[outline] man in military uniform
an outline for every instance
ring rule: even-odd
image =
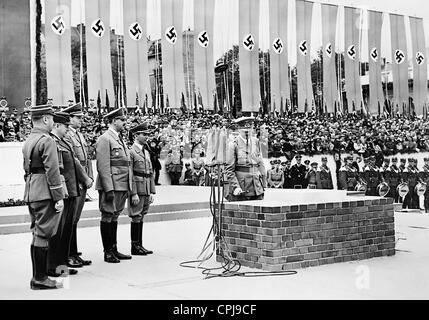
[[[79,195],[79,183],[89,187],[92,185],[93,181],[86,173],[79,161],[75,156],[73,148],[65,138],[70,122],[70,118],[68,113],[60,112],[54,113],[54,127],[51,134],[57,144],[59,152],[60,166],[60,172],[64,177],[68,196],[64,201],[64,209],[62,213],[58,230],[55,236],[52,237],[49,242],[48,267],[48,276],[59,277],[64,270],[60,270],[57,268],[65,267],[68,261],[70,245],[72,235],[73,221],[77,199]],[[77,270],[69,268],[68,272],[70,275],[77,274]]]
[[[227,179],[229,183],[229,194],[225,197],[230,201],[255,200],[263,199],[266,185],[266,172],[261,153],[260,143],[258,139],[252,135],[254,121],[254,117],[243,117],[235,120],[235,124],[238,128],[239,134],[234,140],[229,143],[227,150],[225,173]]]
[[[280,165],[281,161],[278,159],[272,161],[274,165],[274,168],[273,168],[267,172],[267,177],[268,187],[273,188],[282,188],[284,183],[284,174],[282,169]]]
[[[33,128],[28,138],[25,142],[22,149],[24,162],[25,180],[25,185],[24,200],[28,205],[31,218],[31,226],[33,237],[31,247],[31,251],[33,275],[30,284],[31,289],[56,289],[58,286],[57,282],[48,278],[47,269],[49,241],[53,235],[57,232],[61,215],[64,205],[63,200],[65,195],[60,174],[57,145],[50,134],[54,124],[53,119],[53,108],[49,105],[31,107],[30,111],[33,124]]]
[[[286,159],[285,165],[283,169],[284,175],[284,181],[283,188],[288,189],[293,189],[293,183],[291,175],[291,161],[288,159]]]
[[[355,188],[357,184],[360,179],[359,174],[356,169],[352,164],[353,158],[352,156],[346,156],[345,158],[345,162],[344,166],[341,167],[339,171],[339,181],[340,189],[342,190],[355,191]]]
[[[412,158],[408,158],[408,167],[403,170],[402,174],[402,178],[408,185],[409,191],[405,197],[403,203],[403,209],[409,208],[410,209],[419,209],[419,200],[417,195],[415,191],[415,187],[419,180],[419,172],[417,168],[417,160]]]
[[[322,164],[317,171],[316,180],[317,185],[317,189],[333,189],[333,184],[331,171],[327,165],[327,156],[326,158],[325,156],[321,158]]]
[[[406,168],[406,160],[405,158],[401,158],[400,160],[400,164],[399,167],[402,173]]]
[[[294,190],[295,189],[300,189],[305,188],[307,187],[306,176],[307,169],[306,166],[301,163],[302,157],[299,153],[295,156],[296,162],[291,168],[291,177]]]
[[[426,191],[424,195],[424,205],[425,213],[427,213],[429,209],[429,158],[424,158],[424,165],[422,169],[419,173],[420,180],[424,183],[426,184]]]
[[[316,162],[312,162],[309,169],[306,174],[306,178],[308,189],[317,189],[317,171],[318,163]]]
[[[94,180],[92,164],[88,156],[88,149],[86,141],[84,137],[79,130],[82,128],[82,119],[83,115],[81,102],[62,110],[70,115],[70,124],[66,139],[72,146],[76,156],[78,159],[81,165],[85,170],[90,179]],[[79,195],[76,201],[75,210],[73,220],[72,234],[68,264],[69,267],[79,267],[89,265],[93,262],[86,260],[81,257],[77,247],[77,226],[80,219],[84,204],[86,199],[88,187],[83,183],[79,183]]]
[[[150,155],[147,144],[148,137],[152,131],[149,127],[148,123],[143,123],[130,129],[130,132],[134,138],[134,142],[130,150],[131,168],[133,173],[132,186],[128,203],[128,210],[131,220],[131,255],[144,255],[151,254],[154,252],[143,247],[142,237],[144,216],[148,213],[149,206],[153,201],[153,194],[155,194],[155,189],[154,172],[152,166]]]
[[[380,173],[384,173],[389,167],[390,163],[390,159],[387,157],[385,157],[384,160],[383,164],[380,169]]]
[[[125,116],[122,107],[108,113],[105,117],[109,122],[109,129],[98,138],[96,145],[96,159],[98,175],[96,181],[96,188],[99,192],[99,208],[101,212],[101,216],[100,229],[104,251],[104,261],[110,263],[119,263],[120,260],[131,259],[131,256],[120,253],[117,249],[117,235],[118,217],[123,212],[129,191],[132,190],[132,174],[130,171],[130,159],[129,152],[121,135],[123,129],[126,122]]]
[[[364,181],[368,184],[367,185],[366,195],[371,196],[378,196],[378,193],[377,188],[380,182],[381,182],[379,170],[375,165],[375,158],[376,157],[372,156],[368,158],[368,160],[367,164],[363,169],[363,173],[362,173]]]
[[[391,164],[389,168],[383,171],[383,174],[385,182],[389,185],[389,192],[387,196],[388,197],[394,198],[394,203],[399,203],[399,194],[397,189],[398,185],[402,182],[401,172],[399,167],[397,166],[398,160],[395,156],[391,160]]]

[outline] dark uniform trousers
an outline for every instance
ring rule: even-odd
[[[101,221],[110,223],[111,222],[116,222],[119,216],[123,211],[125,207],[126,202],[128,195],[128,191],[114,191],[114,197],[113,201],[106,201],[106,192],[99,190],[99,209],[101,213]]]
[[[404,175],[407,179],[403,179],[408,182],[409,191],[405,197],[403,203],[403,209],[407,208],[412,209],[418,209],[419,207],[419,198],[415,191],[415,187],[417,183],[418,176],[418,172],[411,170],[407,170],[409,171],[404,171]]]
[[[32,231],[33,237],[32,245],[39,247],[48,247],[49,239],[54,236],[57,232],[60,220],[62,214],[56,212],[53,200],[43,200],[29,203],[28,206],[30,215],[31,223],[30,227]]]
[[[61,215],[57,232],[50,240],[49,242],[48,269],[57,271],[58,274],[62,270],[56,270],[58,266],[66,268],[67,262],[69,256],[70,244],[72,236],[73,226],[73,221],[77,198],[75,197],[71,197],[64,200],[64,209]]]

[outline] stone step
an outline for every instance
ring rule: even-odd
[[[155,222],[177,220],[205,217],[209,217],[211,214],[209,208],[200,208],[196,209],[177,211],[160,212],[148,213],[145,217],[145,222]],[[16,216],[19,218],[16,222],[4,223],[0,224],[0,235],[30,232],[30,222],[23,218],[23,216]],[[79,228],[90,227],[95,227],[99,226],[100,220],[100,214],[96,215],[91,211],[84,211],[78,225]],[[130,218],[126,215],[122,214],[118,219],[118,224],[126,224],[130,223]]]

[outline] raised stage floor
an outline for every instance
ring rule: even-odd
[[[297,275],[254,278],[217,278],[205,280],[200,270],[180,267],[182,261],[195,259],[200,252],[212,223],[208,209],[209,188],[181,187],[159,187],[155,205],[167,205],[166,209],[173,210],[170,219],[160,219],[162,212],[152,212],[149,216],[153,222],[144,225],[144,246],[155,251],[153,255],[134,258],[114,265],[103,262],[102,247],[98,226],[99,216],[93,218],[95,227],[79,228],[78,236],[79,248],[84,253],[84,257],[93,261],[92,265],[79,270],[79,274],[66,279],[66,288],[52,291],[30,291],[31,263],[29,253],[31,234],[27,232],[0,236],[0,299],[426,299],[429,295],[429,275],[426,268],[429,263],[429,214],[395,212],[396,255],[392,256],[324,265],[311,268],[299,269]],[[272,197],[285,195],[284,204],[291,205],[322,200],[331,201],[327,194],[320,191],[294,190],[288,192],[289,197],[281,190],[268,190],[265,201],[273,203],[277,201]],[[118,248],[125,253],[130,253],[129,218],[124,216],[118,230]],[[86,203],[87,212],[96,211],[97,205],[97,201]],[[14,208],[17,212],[10,212],[8,216],[23,216],[27,212]],[[190,204],[203,207],[187,211],[181,206]],[[331,191],[335,202],[347,196]],[[213,257],[205,266],[220,266]],[[239,271],[255,271],[246,266]],[[362,274],[368,275],[367,281],[362,281]],[[359,196],[354,196],[353,201],[358,200]],[[0,217],[5,215],[1,208]],[[180,219],[185,216],[193,219]],[[198,211],[201,216],[194,215]]]

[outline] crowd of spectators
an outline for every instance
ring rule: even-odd
[[[325,154],[356,153],[364,158],[373,155],[387,156],[399,153],[412,153],[429,151],[429,120],[416,117],[412,118],[400,117],[389,119],[378,117],[367,118],[356,114],[351,114],[340,117],[297,114],[286,117],[279,117],[257,116],[257,132],[267,140],[267,153],[268,158],[285,156],[291,160],[296,153],[308,155]],[[132,112],[128,116],[126,128],[129,129],[133,124],[145,120],[150,122],[157,130],[154,142],[156,149],[165,149],[163,156],[167,156],[168,151],[176,147],[185,145],[186,135],[182,133],[187,130],[201,130],[195,141],[191,141],[191,151],[204,140],[202,136],[204,130],[209,128],[215,123],[228,126],[231,122],[232,118],[204,113],[149,115],[144,115]],[[31,129],[31,119],[27,112],[19,114],[15,111],[9,115],[2,113],[0,119],[0,141],[23,141]],[[89,153],[94,157],[94,150],[96,139],[108,128],[102,116],[87,113],[84,118],[84,124],[82,131],[86,138],[90,147]],[[175,142],[171,146],[166,140],[166,130],[173,130]]]

